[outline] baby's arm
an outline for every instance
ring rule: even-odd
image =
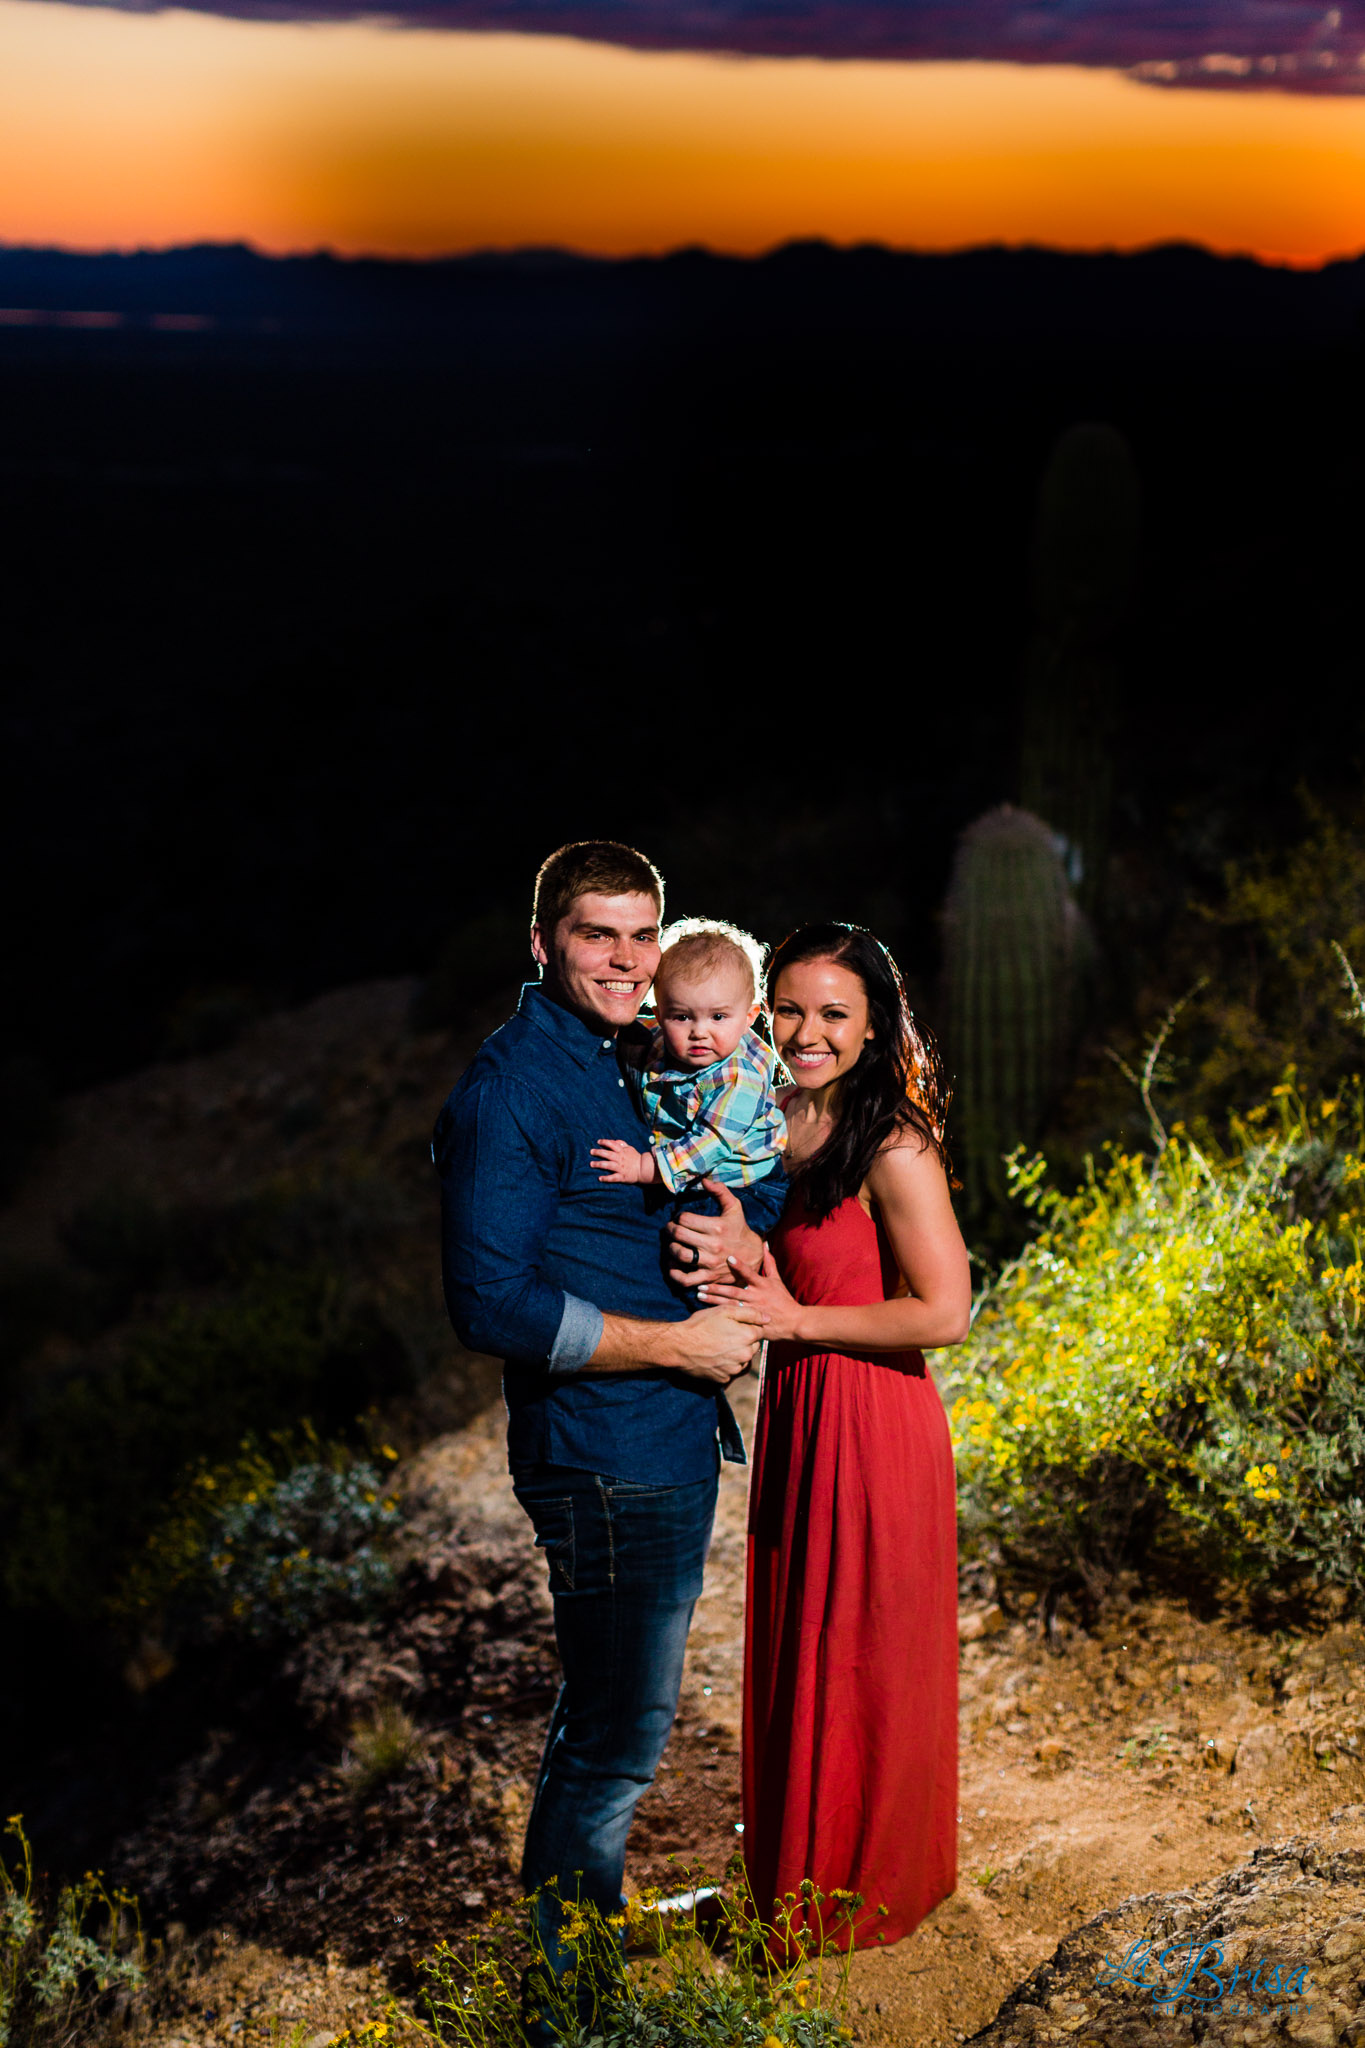
[[[603,1140],[594,1145],[591,1154],[592,1165],[598,1170],[599,1179],[608,1184],[652,1184],[658,1176],[655,1158],[651,1151],[638,1151],[621,1140]]]

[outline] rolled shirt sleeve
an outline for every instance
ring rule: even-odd
[[[513,1078],[497,1075],[451,1099],[438,1123],[433,1151],[441,1186],[443,1276],[448,1310],[459,1338],[471,1349],[499,1357],[550,1361],[555,1372],[571,1372],[587,1362],[600,1341],[602,1317],[593,1306],[546,1282],[540,1272],[541,1251],[559,1203],[561,1182],[560,1137],[554,1116],[536,1092]]]
[[[579,1371],[590,1362],[601,1341],[604,1329],[603,1312],[593,1304],[575,1295],[564,1292],[564,1310],[557,1336],[549,1354],[550,1371],[557,1375]]]

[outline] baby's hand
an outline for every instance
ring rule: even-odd
[[[601,1140],[592,1148],[591,1159],[602,1181],[609,1184],[649,1184],[655,1179],[655,1163],[651,1152],[641,1152],[618,1140]]]

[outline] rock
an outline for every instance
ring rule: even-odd
[[[1230,1771],[1237,1759],[1239,1745],[1235,1737],[1224,1735],[1208,1737],[1201,1746],[1202,1760],[1207,1767],[1223,1771]]]
[[[1020,2048],[1026,2042],[1046,2048],[1074,2037],[1088,2048],[1191,2048],[1286,2037],[1301,2048],[1362,2048],[1365,2038],[1359,1957],[1365,1956],[1365,1855],[1308,1839],[1259,1848],[1242,1867],[1183,1891],[1138,1897],[1099,1915],[1066,1938],[1003,2003],[992,2022],[972,2038],[971,2048]],[[1286,1985],[1284,1993],[1263,1996],[1264,2011],[1222,2013],[1217,2003],[1156,2008],[1156,1996],[1206,1948],[1219,1950],[1223,1963],[1209,1957],[1214,1972],[1228,1979],[1235,1964],[1247,1982],[1262,1963],[1269,1966],[1267,1981]]]
[[[1056,1737],[1044,1739],[1036,1746],[1035,1755],[1041,1762],[1056,1762],[1071,1754],[1067,1744]]]
[[[1342,2030],[1339,2021],[1330,2014],[1316,2010],[1294,2015],[1286,2022],[1286,2032],[1291,2040],[1301,2044],[1303,2048],[1335,2048]]]
[[[176,1656],[154,1635],[148,1634],[143,1636],[137,1647],[125,1664],[123,1674],[125,1682],[134,1693],[142,1694],[159,1684],[173,1672],[176,1666]]]
[[[1206,1662],[1191,1665],[1178,1664],[1176,1668],[1177,1682],[1198,1686],[1203,1686],[1215,1683],[1221,1675],[1218,1665]]]
[[[1295,1759],[1291,1746],[1286,1742],[1283,1733],[1272,1723],[1259,1723],[1243,1736],[1236,1749],[1234,1769],[1239,1779],[1245,1778],[1250,1785],[1271,1785],[1284,1782],[1294,1775]]]
[[[1013,2016],[1014,2023],[1020,2032],[1031,2033],[1046,2019],[1046,2012],[1041,2006],[1022,2001],[1015,2009]]]
[[[984,1609],[969,1613],[960,1612],[958,1620],[958,1638],[961,1643],[971,1642],[995,1635],[1005,1628],[1005,1618],[998,1604],[993,1603]]]
[[[1322,1948],[1323,1957],[1329,1964],[1343,1961],[1365,1949],[1365,1922],[1344,1925],[1329,1936]]]

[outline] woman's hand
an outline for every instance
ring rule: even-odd
[[[669,1279],[685,1287],[730,1281],[733,1276],[727,1261],[729,1254],[757,1261],[762,1253],[762,1240],[748,1228],[741,1203],[724,1183],[708,1178],[700,1184],[719,1201],[720,1214],[712,1217],[687,1211],[667,1227],[672,1257]]]
[[[763,1316],[763,1336],[772,1341],[802,1342],[800,1324],[803,1309],[783,1283],[771,1251],[764,1244],[760,1263],[753,1263],[731,1255],[728,1261],[733,1277],[729,1282],[710,1283],[698,1290],[700,1299],[710,1305],[723,1305],[731,1302],[742,1303]]]

